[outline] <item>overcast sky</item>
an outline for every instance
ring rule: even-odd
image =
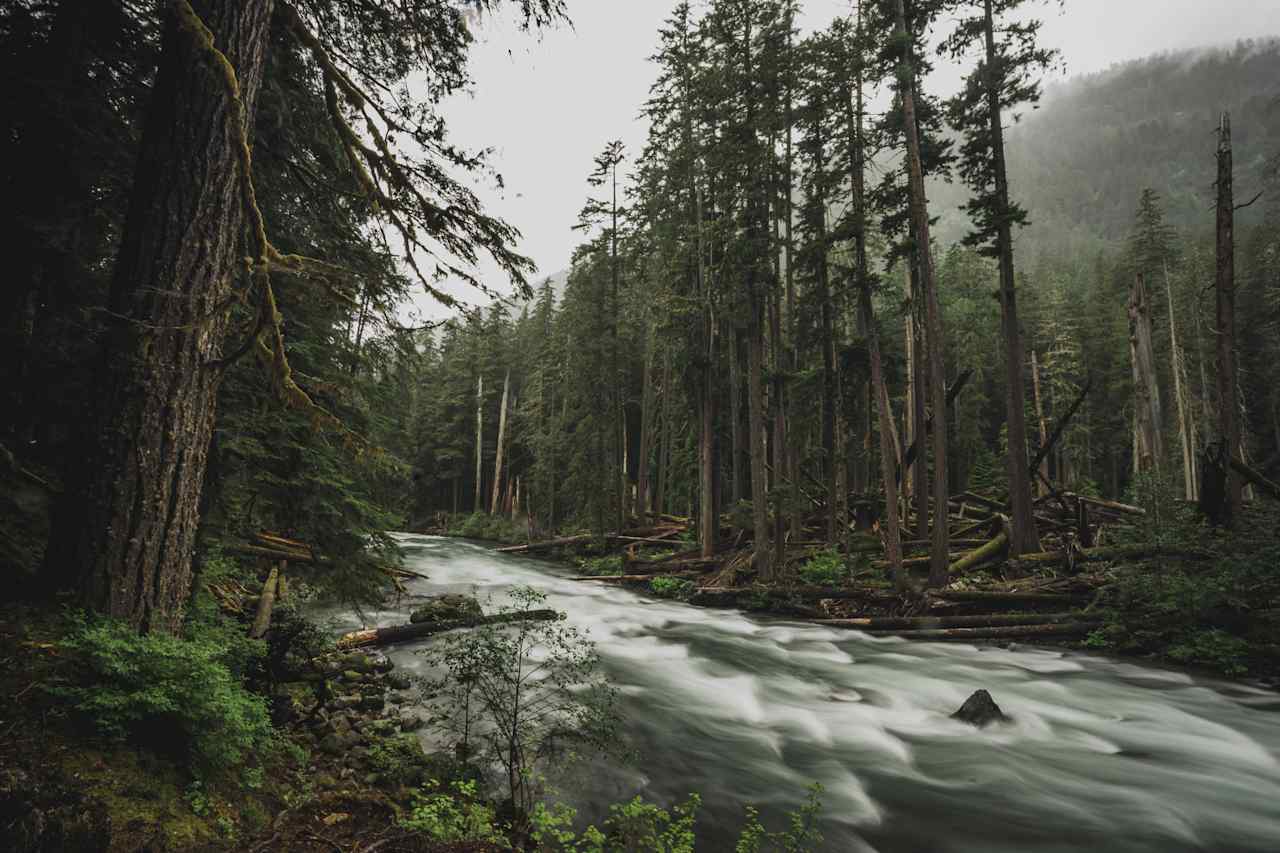
[[[656,32],[675,4],[675,0],[566,0],[573,26],[544,34],[540,39],[522,32],[509,20],[486,18],[473,23],[478,40],[472,51],[473,94],[450,101],[445,112],[454,142],[467,148],[494,148],[491,163],[505,178],[506,189],[500,192],[486,183],[476,189],[491,211],[522,231],[520,250],[539,265],[538,281],[567,267],[573,247],[583,236],[570,230],[589,188],[586,181],[594,157],[610,139],[621,138],[632,153],[641,150],[647,128],[637,115],[655,73],[648,59],[656,44]],[[1062,50],[1068,76],[1100,71],[1118,62],[1164,51],[1231,43],[1238,39],[1280,35],[1280,0],[1067,0],[1061,10],[1056,2],[1041,5],[1037,12],[1045,21],[1041,43]],[[851,9],[849,0],[802,0],[801,30],[819,27]],[[961,73],[959,68],[941,67],[929,85],[936,92],[955,87]],[[417,316],[437,318],[449,313],[425,298],[416,301]],[[504,293],[510,285],[488,266],[483,278]],[[478,295],[456,285],[444,288],[470,302],[485,301]]]

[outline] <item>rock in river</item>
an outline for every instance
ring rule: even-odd
[[[951,717],[971,724],[978,727],[984,727],[993,722],[1005,722],[1009,720],[986,689],[979,689],[973,693]]]

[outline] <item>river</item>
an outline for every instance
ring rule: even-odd
[[[668,805],[692,791],[700,793],[699,850],[730,850],[746,803],[756,804],[774,829],[814,780],[822,783],[824,851],[1023,853],[1030,851],[1280,851],[1280,694],[1107,657],[1048,649],[907,641],[667,602],[602,584],[569,581],[564,566],[494,553],[481,545],[442,537],[402,536],[407,566],[430,577],[410,584],[412,595],[475,591],[482,600],[517,585],[533,585],[595,641],[607,674],[620,691],[624,730],[639,759],[629,765],[598,762],[577,773],[581,781],[560,797],[596,820],[606,805],[636,795]],[[979,731],[948,716],[977,688],[987,688],[1013,722]],[[362,614],[371,625],[406,622],[407,604]],[[399,667],[414,673],[425,665],[411,644],[389,651]],[[336,627],[357,627],[356,616],[344,615]]]

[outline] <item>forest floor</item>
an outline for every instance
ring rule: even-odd
[[[261,759],[257,781],[236,772],[209,774],[193,772],[191,758],[155,731],[156,721],[121,738],[104,737],[87,716],[75,712],[57,689],[82,677],[64,644],[68,622],[62,610],[8,603],[0,607],[0,698],[0,830],[0,849],[34,853],[154,853],[248,851],[458,853],[496,849],[487,844],[438,842],[405,827],[404,819],[412,814],[415,792],[430,791],[431,777],[449,778],[448,760],[423,754],[415,736],[401,734],[405,685],[374,656],[344,654],[334,664],[345,668],[331,682],[333,696],[317,704],[298,694],[315,685],[298,682],[279,686],[274,695],[290,700],[273,702],[278,734],[294,747]],[[316,714],[297,713],[310,706]]]
[[[722,606],[813,621],[824,625],[921,640],[1044,644],[1143,657],[1280,688],[1280,510],[1273,501],[1249,503],[1233,530],[1225,533],[1202,524],[1192,506],[1170,499],[1144,508],[1066,494],[1038,504],[1044,552],[1008,559],[999,504],[989,497],[968,493],[952,499],[950,518],[953,547],[948,585],[926,589],[928,543],[908,540],[903,544],[910,581],[905,595],[893,586],[878,527],[851,532],[836,546],[823,542],[817,525],[804,527],[801,541],[789,542],[771,580],[763,582],[753,570],[749,531],[723,520],[720,547],[710,559],[700,556],[687,519],[656,515],[619,534],[597,537],[584,533],[497,549],[556,560],[578,567],[580,580],[624,585],[699,606]],[[519,525],[471,516],[432,531],[508,542],[522,540]]]

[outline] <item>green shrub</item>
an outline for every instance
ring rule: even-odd
[[[478,799],[476,782],[467,780],[461,780],[451,783],[451,792],[416,793],[409,816],[401,822],[404,828],[425,834],[432,840],[443,842],[488,842],[501,845],[505,839],[496,824],[494,810]],[[440,788],[439,782],[432,780],[431,787]]]
[[[55,693],[66,698],[106,736],[134,739],[155,747],[183,751],[199,773],[221,773],[243,764],[251,755],[272,743],[274,734],[264,699],[247,691],[231,667],[243,665],[244,648],[223,646],[207,635],[194,639],[157,635],[140,635],[120,621],[75,616],[61,646],[75,664],[75,679],[52,688]]]
[[[622,573],[622,555],[607,555],[605,556],[581,559],[579,565],[584,575],[601,576],[614,575]]]
[[[1246,661],[1250,650],[1247,641],[1219,629],[1193,629],[1185,633],[1180,640],[1169,647],[1168,656],[1178,662],[1210,666],[1228,675],[1242,676],[1249,670]]]
[[[800,577],[805,583],[820,586],[829,586],[841,584],[848,578],[848,570],[842,555],[834,549],[829,549],[813,554],[806,563],[801,566],[799,570]]]
[[[377,740],[369,749],[368,756],[370,770],[378,775],[389,785],[394,787],[412,785],[423,781],[426,757],[419,740],[413,735],[406,733]]]
[[[690,580],[669,576],[657,576],[650,581],[650,590],[659,597],[671,599],[686,600],[691,596],[695,589],[695,585]]]

